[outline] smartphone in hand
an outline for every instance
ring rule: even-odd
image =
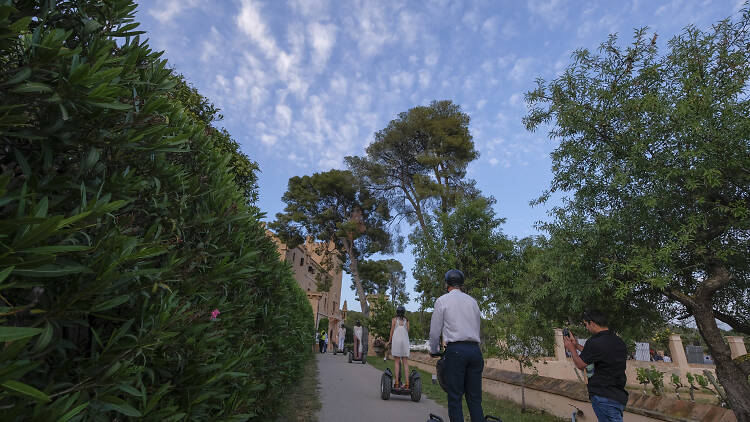
[[[570,332],[568,328],[564,328],[563,331],[563,335],[564,337],[568,337],[570,336]]]

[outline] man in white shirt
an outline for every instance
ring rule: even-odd
[[[448,396],[448,409],[451,422],[463,422],[462,396],[465,395],[472,422],[485,421],[481,404],[482,376],[484,361],[479,345],[481,316],[476,300],[461,291],[464,281],[463,272],[454,269],[447,272],[444,277],[448,292],[436,300],[431,320],[430,339],[430,355],[435,356],[439,354],[440,334],[447,345],[444,354],[444,363],[443,376]]]

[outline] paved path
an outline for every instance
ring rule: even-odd
[[[382,372],[372,366],[354,362],[349,364],[346,355],[316,354],[320,381],[325,381],[325,387],[321,389],[322,408],[319,414],[319,422],[426,422],[431,412],[448,420],[447,409],[423,394],[420,402],[412,402],[408,396],[391,395],[390,399],[385,401],[380,398],[380,381]],[[422,379],[423,383],[432,381]]]

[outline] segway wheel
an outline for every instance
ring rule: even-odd
[[[361,363],[364,364],[366,364],[366,356],[367,355],[363,354],[361,359]]]
[[[421,401],[422,389],[422,383],[421,378],[418,372],[413,371],[410,375],[410,384],[411,392],[410,396],[412,401],[417,402]]]
[[[432,414],[429,415],[430,419],[426,422],[444,422],[444,420],[440,417],[436,415]]]
[[[353,356],[352,352],[349,352],[348,357],[348,363],[352,363],[353,357]]]
[[[381,400],[388,400],[390,397],[392,386],[392,379],[389,375],[390,371],[386,370],[381,377]]]

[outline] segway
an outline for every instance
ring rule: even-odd
[[[430,419],[426,422],[444,422],[444,420],[440,417],[436,415],[432,414],[429,415]],[[492,416],[485,416],[485,422],[490,421],[501,422],[503,421],[499,418]]]
[[[334,345],[333,350],[333,354],[334,356],[338,354],[338,353],[343,354],[341,355],[347,354],[346,346],[345,345],[343,349],[338,349],[337,345]]]
[[[390,368],[386,368],[381,378],[381,398],[384,400],[388,400],[391,394],[410,396],[411,400],[415,402],[419,402],[422,394],[422,385],[421,378],[417,370],[413,368],[409,376],[409,388],[403,387],[401,380],[401,375],[404,371],[402,366],[399,372],[399,378],[398,383],[401,386],[397,388],[393,387],[393,374],[390,370]]]
[[[362,349],[362,353],[360,358],[355,358],[353,351],[353,350],[348,351],[348,362],[351,363],[357,361],[355,362],[360,362],[363,364],[367,363],[366,362],[367,351],[368,353],[367,345],[363,345]]]

